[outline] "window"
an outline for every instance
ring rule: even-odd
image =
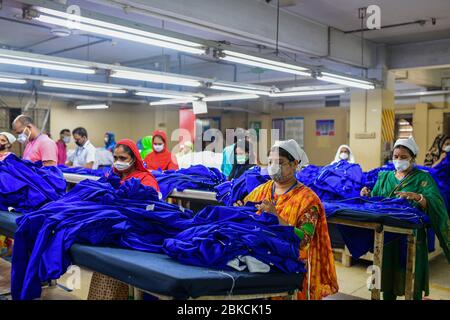
[[[407,138],[413,135],[413,125],[412,127],[413,119],[413,115],[411,114],[397,114],[395,117],[395,140]]]

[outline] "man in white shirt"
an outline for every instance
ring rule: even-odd
[[[72,134],[77,147],[74,153],[69,157],[67,165],[75,167],[83,167],[91,169],[97,169],[96,153],[96,149],[93,145],[88,139],[88,135],[86,129],[81,127],[78,127],[72,131]]]

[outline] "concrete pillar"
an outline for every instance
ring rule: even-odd
[[[414,128],[413,135],[415,140],[419,147],[419,153],[416,160],[418,164],[422,165],[425,158],[425,155],[428,148],[428,111],[430,107],[428,103],[417,103],[415,107],[413,118],[413,130]]]

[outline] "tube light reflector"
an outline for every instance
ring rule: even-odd
[[[39,68],[52,70],[69,72],[87,74],[95,74],[95,69],[85,68],[78,66],[78,67],[74,64],[69,64],[51,61],[41,60],[16,56],[6,57],[4,56],[9,56],[4,54],[0,54],[0,64],[16,65],[21,66],[32,68]]]
[[[302,67],[295,65],[272,60],[258,57],[246,54],[235,52],[227,50],[223,50],[224,56],[220,58],[224,60],[236,63],[268,69],[276,71],[284,72],[293,74],[297,75],[306,76],[310,77],[311,75],[307,68]]]
[[[289,97],[302,96],[321,95],[336,94],[340,94],[345,93],[345,89],[337,89],[333,90],[323,90],[303,91],[284,92],[274,93],[269,96],[271,97]]]
[[[231,95],[218,95],[206,97],[202,99],[203,101],[208,102],[231,101],[234,100],[244,100],[255,99],[259,98],[259,96],[254,94],[238,94],[234,95],[230,94]]]
[[[76,109],[81,110],[86,110],[103,109],[108,109],[109,107],[108,105],[104,104],[91,104],[89,105],[80,105],[76,106]]]
[[[173,99],[182,99],[188,97],[189,99],[189,96],[184,95],[166,94],[162,93],[158,93],[142,91],[139,91],[135,92],[136,97],[137,96],[152,97],[162,98]]]
[[[207,51],[200,44],[171,37],[164,36],[136,29],[126,27],[101,21],[87,18],[80,16],[43,8],[37,10],[41,12],[46,11],[48,12],[45,14],[41,14],[34,19],[41,22],[49,24],[56,25],[71,29],[76,29],[105,36],[127,40],[155,46],[167,48],[194,54],[203,54]]]
[[[195,98],[192,98],[194,99],[168,99],[152,102],[149,103],[150,106],[160,106],[167,105],[182,104],[193,103],[191,102],[196,101],[199,99]]]
[[[268,91],[264,91],[255,89],[240,87],[229,86],[221,85],[213,85],[209,88],[215,90],[229,91],[232,92],[247,93],[251,94],[264,95],[269,96],[271,93]]]
[[[114,87],[101,85],[72,82],[60,81],[55,81],[43,80],[43,86],[48,87],[77,90],[86,91],[98,92],[111,93],[123,94],[127,92],[127,90],[121,89]]]
[[[23,79],[10,78],[0,77],[0,81],[1,83],[18,84],[23,84],[27,83],[27,81]]]
[[[362,89],[374,89],[375,85],[371,82],[367,81],[339,75],[331,74],[332,73],[323,72],[322,75],[318,76],[317,79],[334,83]]]
[[[119,70],[113,70],[110,77],[118,78],[145,81],[157,83],[161,83],[177,85],[183,86],[198,87],[202,85],[200,81],[192,79],[187,78],[164,75],[148,73],[135,72],[131,71]]]

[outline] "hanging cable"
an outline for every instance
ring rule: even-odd
[[[277,18],[276,35],[276,54],[278,57],[279,49],[279,24],[280,6],[280,0],[277,0]]]

